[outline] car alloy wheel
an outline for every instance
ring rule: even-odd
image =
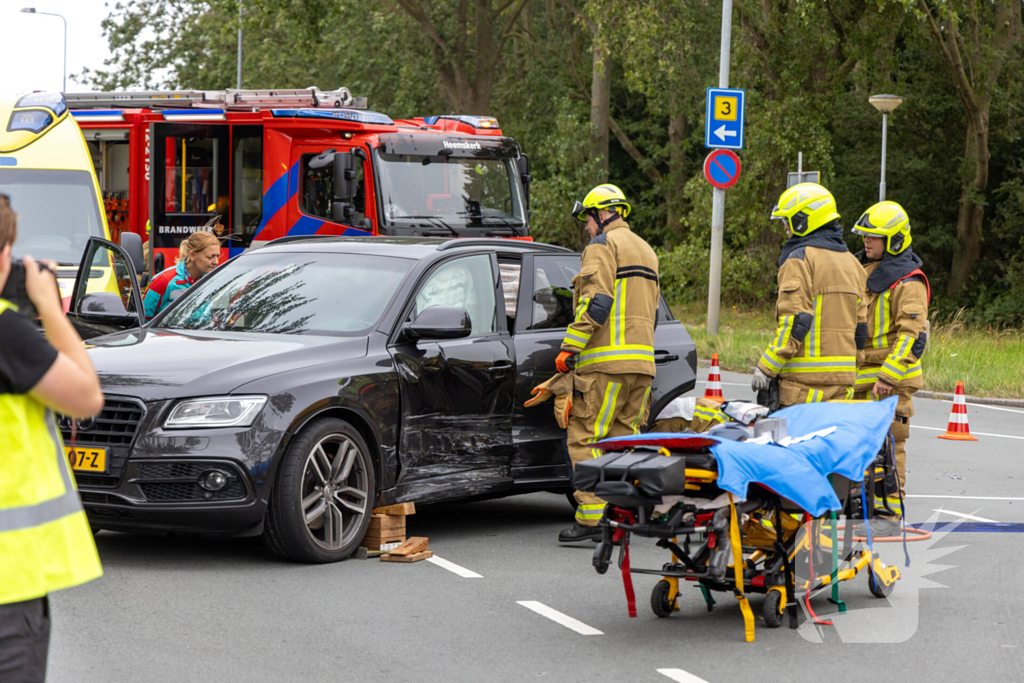
[[[365,458],[358,445],[344,434],[334,433],[323,438],[310,450],[305,462],[302,479],[302,509],[307,531],[314,542],[325,550],[336,551],[352,541],[354,534],[360,531],[362,517],[367,514],[369,507],[369,497]]]

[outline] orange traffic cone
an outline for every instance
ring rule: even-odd
[[[725,400],[723,395],[720,374],[718,354],[716,352],[712,357],[711,365],[704,398],[710,400],[721,403]]]
[[[965,396],[962,381],[958,381],[954,397],[954,400],[950,416],[946,433],[938,436],[938,438],[943,439],[967,441],[977,441],[977,439],[970,435],[967,414]]]

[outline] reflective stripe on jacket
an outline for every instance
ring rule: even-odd
[[[102,570],[88,521],[81,505],[52,413],[41,403],[27,394],[0,394],[0,501],[0,605],[38,598],[54,591],[84,583],[102,575]],[[0,301],[0,313],[8,307],[8,302]]]
[[[580,273],[574,278],[574,320],[567,329],[561,346],[563,350],[577,352],[576,373],[583,374],[599,371],[612,374],[637,373],[654,376],[654,328],[660,297],[658,259],[652,248],[641,238],[632,232],[625,221],[618,219],[608,225],[583,251]]]
[[[151,282],[144,300],[144,308],[147,321],[152,318],[184,293],[194,282],[187,270],[185,260],[179,260],[176,265],[161,272]]]
[[[866,289],[861,303],[862,315],[867,318],[868,335],[856,382],[858,392],[870,389],[878,379],[894,387],[922,388],[923,382],[920,359],[925,347],[928,309],[928,292],[926,284],[916,277],[899,281],[879,294]],[[868,275],[877,267],[878,261],[863,267]]]
[[[757,366],[768,376],[782,375],[788,379],[806,385],[854,385],[857,369],[856,329],[859,318],[858,303],[865,288],[866,274],[853,254],[808,246],[794,251],[780,268],[778,275],[779,290],[776,310],[778,328]]]

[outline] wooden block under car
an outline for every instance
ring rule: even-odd
[[[370,522],[367,531],[367,535],[383,535],[387,533],[398,533],[405,534],[406,524],[405,516],[394,515],[372,514]]]
[[[429,540],[425,537],[411,537],[397,548],[388,553],[396,556],[409,556],[429,550]]]
[[[412,501],[405,503],[380,507],[373,509],[372,512],[375,515],[379,514],[384,515],[410,515],[415,514],[415,505]]]
[[[388,562],[411,563],[427,559],[433,556],[432,551],[427,550],[410,555],[395,555],[393,551],[380,556],[381,561]]]

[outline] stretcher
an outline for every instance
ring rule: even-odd
[[[749,424],[731,424],[704,434],[651,434],[605,440],[595,445],[606,454],[576,466],[573,485],[608,502],[599,526],[603,536],[594,552],[593,567],[602,574],[608,571],[616,547],[630,615],[637,615],[631,574],[650,574],[662,577],[651,593],[651,608],[659,618],[677,612],[681,581],[699,586],[709,612],[715,604],[713,593],[730,593],[740,602],[748,642],[754,640],[754,617],[747,595],[764,594],[761,611],[766,627],[781,627],[788,612],[790,628],[798,627],[797,601],[801,593],[808,615],[821,623],[811,607],[809,596],[823,590],[832,592],[830,600],[845,612],[845,604],[839,599],[838,584],[866,573],[870,592],[878,598],[889,596],[900,575],[898,568],[885,564],[872,549],[869,521],[881,512],[875,497],[885,502],[884,480],[895,475],[891,438],[886,438],[896,400],[890,400],[891,406],[877,402],[866,410],[854,405],[846,407],[854,413],[841,420],[836,410],[809,405],[774,413],[773,434]],[[655,538],[657,546],[669,552],[671,558],[659,568],[632,568],[629,559],[630,538]],[[866,546],[853,540],[857,522],[868,540]],[[839,516],[846,517],[846,525],[840,528]]]

